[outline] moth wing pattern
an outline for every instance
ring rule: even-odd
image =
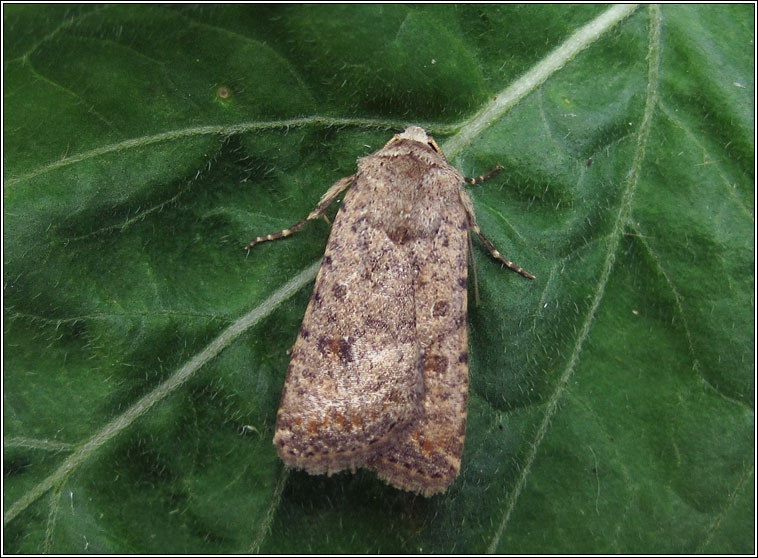
[[[274,441],[285,464],[314,474],[331,473],[364,465],[369,456],[391,442],[393,432],[401,430],[419,416],[423,381],[419,367],[419,354],[416,340],[411,258],[407,247],[396,247],[389,237],[373,225],[366,215],[374,196],[365,176],[358,173],[345,196],[334,223],[300,333],[294,347],[278,415]]]
[[[472,203],[462,184],[476,183],[492,175],[466,180],[446,159],[436,142],[420,127],[410,126],[375,153],[358,161],[358,173],[334,183],[308,218],[281,232],[256,239],[247,246],[290,235],[310,219],[317,218],[336,197],[349,187],[336,217],[298,339],[295,343],[278,414],[274,442],[285,464],[317,475],[365,466],[394,487],[430,496],[445,491],[460,472],[467,411],[468,385],[467,320],[467,279],[470,230],[479,236],[495,258],[527,278],[535,278],[502,256],[479,231]]]
[[[421,364],[424,387],[421,415],[411,428],[399,433],[394,443],[371,460],[370,465],[382,479],[395,487],[429,496],[445,491],[459,474],[465,434],[468,395],[467,308],[468,235],[469,223],[466,208],[462,205],[447,207],[445,217],[435,235],[416,244],[415,257],[418,274],[413,284],[416,307],[416,331],[422,355]]]

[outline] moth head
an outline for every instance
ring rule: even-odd
[[[395,136],[395,140],[412,140],[429,146],[436,152],[441,153],[441,150],[434,139],[426,133],[424,129],[418,126],[408,126],[403,132]]]

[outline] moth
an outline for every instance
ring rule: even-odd
[[[471,231],[478,236],[496,259],[528,279],[535,277],[503,257],[478,229],[471,199],[462,185],[481,182],[499,170],[475,179],[466,179],[447,160],[437,143],[420,127],[410,126],[374,154],[358,159],[356,174],[335,182],[308,217],[282,232],[259,237],[245,247],[289,236],[323,214],[331,203],[346,191],[334,223],[301,328],[293,349],[276,423],[274,443],[285,465],[314,474],[329,474],[361,467],[370,469],[390,485],[428,497],[445,491],[460,472],[467,411],[468,383],[467,314],[467,274]]]

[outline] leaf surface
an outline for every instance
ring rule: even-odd
[[[754,62],[753,6],[447,5],[286,6],[8,5],[4,7],[5,84],[4,173],[4,551],[8,553],[411,553],[754,553]],[[471,389],[462,474],[447,493],[428,500],[387,487],[367,471],[321,478],[284,470],[270,441],[288,360],[329,230],[324,222],[312,222],[297,236],[256,247],[247,257],[240,247],[256,236],[281,230],[306,216],[331,183],[354,172],[356,158],[373,152],[410,123],[426,126],[464,175],[480,176],[501,162],[507,170],[471,191],[481,229],[506,256],[538,277],[532,282],[501,268],[474,239],[480,303],[469,312]]]

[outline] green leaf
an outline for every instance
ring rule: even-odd
[[[754,553],[754,55],[752,6],[450,5],[282,6],[26,5],[4,5],[4,468],[4,552],[9,553],[400,553]],[[271,441],[288,360],[329,230],[324,222],[313,222],[295,237],[258,246],[247,257],[241,247],[255,236],[281,230],[307,215],[331,183],[354,172],[356,158],[371,153],[410,122],[427,127],[462,173],[476,177],[501,162],[507,170],[471,191],[482,230],[505,255],[538,277],[532,282],[501,268],[475,240],[480,302],[469,314],[471,389],[462,473],[447,493],[428,499],[387,487],[366,470],[321,478],[283,469]]]

